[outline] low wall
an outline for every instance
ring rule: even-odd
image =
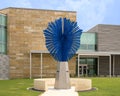
[[[92,80],[90,79],[86,79],[76,78],[72,78],[70,79],[71,83],[72,84],[70,85],[75,87],[75,91],[82,91],[91,90],[92,88]],[[45,78],[41,79],[34,79],[34,88],[38,90],[47,91],[50,86],[54,86],[55,82],[55,79],[53,78]]]
[[[5,80],[9,79],[9,59],[7,55],[0,54],[0,80]]]

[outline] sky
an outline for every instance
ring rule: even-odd
[[[78,24],[83,31],[86,31],[98,24],[105,24],[120,25],[120,0],[0,0],[0,9],[2,9],[8,7],[20,7],[25,8],[42,9],[58,10],[71,11],[76,11],[77,13],[77,20]]]

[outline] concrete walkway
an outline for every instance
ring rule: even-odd
[[[52,87],[48,88],[48,91],[45,92],[41,95],[38,96],[78,96],[78,94],[79,93],[75,92],[75,87],[71,87],[71,89],[65,89],[67,90],[63,89],[58,89],[60,90],[55,89]]]

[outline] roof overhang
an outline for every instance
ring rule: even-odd
[[[83,52],[80,51],[76,53],[82,56],[110,56],[112,54],[109,52],[104,52],[94,51],[90,52],[92,51],[83,51],[85,52],[81,51]]]
[[[116,55],[120,55],[120,52],[110,52],[96,51],[77,51],[76,54],[83,56],[105,56]],[[49,53],[49,51],[45,50],[30,50],[30,53]]]
[[[45,50],[30,50],[30,53],[49,53],[49,51]]]

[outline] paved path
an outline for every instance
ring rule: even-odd
[[[75,88],[73,87],[70,89],[65,89],[67,90],[63,89],[58,89],[60,90],[55,89],[52,87],[48,88],[48,91],[45,92],[41,95],[39,96],[78,96],[78,94],[79,93],[75,92]]]

